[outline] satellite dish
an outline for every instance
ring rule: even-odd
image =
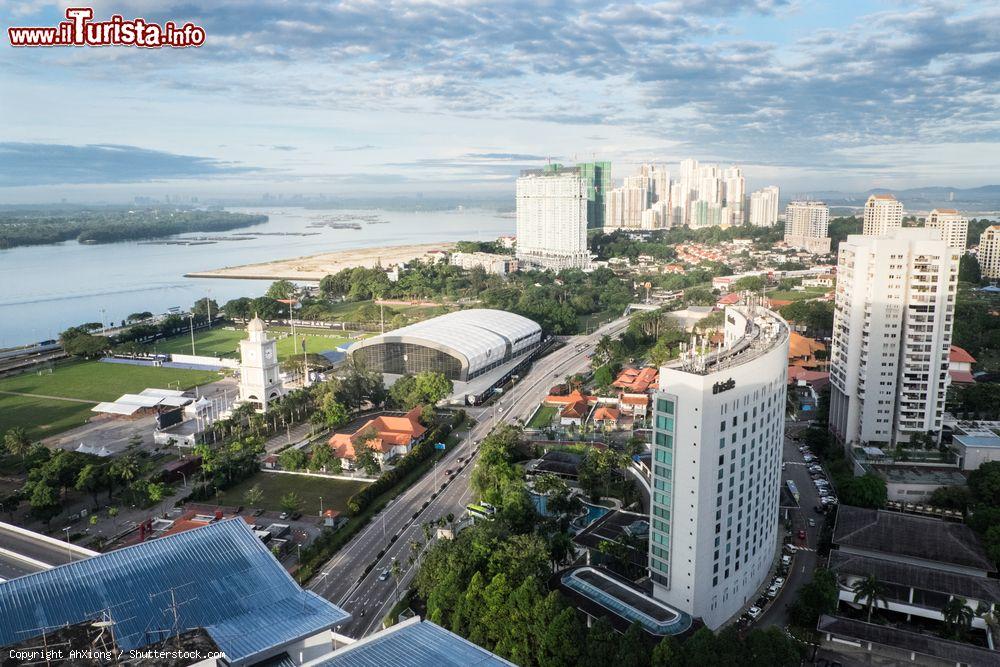
[[[112,621],[97,621],[92,624],[92,627],[97,628],[105,628],[114,626],[116,624]]]

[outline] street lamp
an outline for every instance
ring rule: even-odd
[[[73,552],[71,548],[71,544],[69,534],[71,527],[67,526],[62,529],[65,534],[67,546],[67,551],[69,555],[70,562],[73,562]]]
[[[321,518],[323,515],[323,497],[319,495],[319,514]]]

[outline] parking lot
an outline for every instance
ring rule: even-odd
[[[826,515],[824,508],[836,501],[822,502],[822,496],[834,496],[823,483],[827,476],[822,469],[822,463],[807,451],[800,451],[801,445],[794,438],[808,426],[805,420],[787,423],[783,453],[782,485],[788,480],[793,481],[799,493],[799,509],[790,513],[791,529],[786,531],[783,539],[782,560],[768,586],[741,621],[762,627],[774,626],[783,627],[788,624],[788,608],[796,598],[800,587],[809,581],[817,564],[816,550]],[[774,588],[777,578],[779,585]]]

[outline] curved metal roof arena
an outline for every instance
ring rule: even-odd
[[[386,374],[411,374],[429,370],[441,372],[454,381],[468,381],[535,349],[541,343],[541,328],[535,321],[513,313],[492,309],[469,309],[450,313],[407,326],[356,343],[348,350],[353,359],[365,362],[370,368]]]

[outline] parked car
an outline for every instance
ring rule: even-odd
[[[798,550],[796,546],[790,543],[786,543],[784,546],[784,550],[788,553],[791,554],[795,554]]]
[[[772,583],[773,586],[782,587],[785,582],[785,579],[781,577],[776,577]]]
[[[279,516],[280,521],[281,520],[286,520],[290,517],[288,512],[282,512]]]
[[[781,561],[782,565],[787,566],[791,565],[791,556],[786,554],[782,556]]]
[[[779,588],[774,586],[771,586],[767,591],[767,596],[771,598],[775,598],[776,597],[779,590]]]
[[[759,607],[755,606],[751,606],[747,612],[747,614],[751,620],[755,620],[761,615],[762,611]]]
[[[810,527],[815,527],[816,525],[816,523],[814,519],[811,518],[807,520]]]

